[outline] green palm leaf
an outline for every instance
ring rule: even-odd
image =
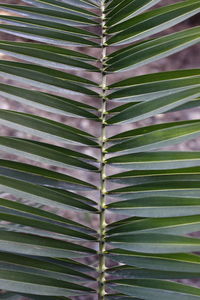
[[[91,19],[86,18],[86,17],[73,14],[65,10],[54,10],[49,8],[25,6],[20,6],[5,4],[1,4],[0,7],[4,10],[6,11],[19,13],[38,19],[38,18],[44,20],[55,21],[63,23],[77,26],[80,25],[97,25],[98,23]]]
[[[0,139],[0,281],[1,299],[16,300],[23,298],[35,300],[58,300],[85,299],[114,300],[196,300],[200,299],[200,289],[184,283],[184,279],[199,279],[200,256],[191,252],[200,252],[200,240],[197,235],[200,230],[200,151],[174,151],[174,145],[200,137],[200,119],[185,117],[185,111],[180,119],[168,121],[169,113],[200,107],[200,70],[198,65],[193,69],[171,70],[134,76],[130,73],[115,73],[149,65],[200,42],[200,27],[186,28],[186,22],[183,30],[167,31],[172,27],[200,12],[200,0],[187,0],[167,5],[158,0],[24,0],[19,4],[0,3],[0,31],[4,34],[0,44],[0,50],[3,55],[0,61],[0,94],[9,104],[0,108],[0,123],[3,129]],[[148,120],[162,116],[154,125]],[[11,109],[13,101],[17,108]],[[8,136],[3,134],[9,130]]]
[[[115,72],[121,70],[126,70],[136,68],[147,64],[153,62],[157,61],[157,60],[168,56],[195,44],[199,41],[199,32],[200,28],[198,26],[191,29],[188,29],[180,32],[167,35],[163,37],[157,38],[151,40],[136,44],[131,45],[114,52],[109,55],[108,66],[107,70]]]

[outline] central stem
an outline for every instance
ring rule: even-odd
[[[105,155],[106,133],[106,113],[107,115],[106,108],[107,104],[106,93],[107,88],[106,83],[106,73],[105,69],[106,65],[106,39],[105,16],[105,0],[101,0],[101,17],[102,21],[101,25],[102,29],[102,35],[101,39],[102,49],[102,55],[101,59],[102,65],[102,82],[101,86],[102,90],[102,97],[101,120],[102,123],[101,128],[101,177],[100,200],[100,224],[99,247],[99,279],[98,300],[104,300],[105,296],[105,287],[106,273],[105,275],[106,267],[105,254],[106,246],[105,242],[106,220],[105,212],[106,198],[106,170]]]

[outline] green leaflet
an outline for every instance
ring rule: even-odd
[[[74,190],[78,189],[82,190],[86,189],[98,189],[94,185],[65,174],[60,173],[43,168],[38,167],[27,164],[6,160],[0,160],[0,175],[6,175],[23,180],[41,185],[61,189],[74,189]]]
[[[170,271],[175,272],[180,269],[183,272],[188,272],[188,273],[192,272],[199,273],[199,262],[200,264],[199,256],[194,254],[187,254],[183,253],[173,254],[147,254],[129,251],[125,250],[116,249],[114,250],[109,250],[109,256],[114,260],[122,263],[141,268],[147,268],[151,270]]]
[[[125,19],[135,16],[136,16],[144,11],[149,8],[150,8],[160,1],[161,0],[145,0],[141,2],[141,1],[136,0],[132,1],[128,0],[124,0],[111,11],[107,14],[108,21],[107,22],[107,26],[111,26],[120,22]]]
[[[156,124],[148,126],[141,127],[126,131],[110,137],[109,140],[113,142],[111,143],[115,143],[120,140],[121,141],[125,141],[130,138],[140,136],[144,134],[147,134],[155,132],[158,130],[168,129],[177,127],[178,126],[186,125],[195,124],[199,122],[198,118],[197,120],[188,120],[184,121],[172,122]]]
[[[71,228],[76,228],[76,230],[82,231],[86,233],[95,234],[96,232],[84,225],[58,215],[52,212],[49,212],[40,208],[38,208],[26,205],[27,204],[20,203],[6,199],[0,198],[0,202],[1,210],[2,212],[6,212],[11,214],[14,216],[24,216],[33,220],[38,221],[36,220],[47,222],[51,225],[57,225],[61,227],[62,225],[63,229],[68,227]],[[35,226],[35,221],[32,225],[34,224]]]
[[[54,70],[49,69],[49,68],[39,67],[39,71],[34,65],[27,65],[20,63],[6,63],[4,64],[0,64],[0,72],[5,76],[20,83],[26,83],[31,85],[31,86],[44,89],[49,92],[64,92],[68,91],[69,94],[85,94],[90,96],[93,95],[97,96],[97,93],[89,89],[79,85],[71,82],[77,77],[72,75],[72,80],[67,81],[68,74],[64,72],[64,78],[54,77],[48,74]],[[54,84],[52,84],[52,79],[53,81]],[[61,71],[56,71],[59,72]]]
[[[62,69],[62,68],[73,69],[85,69],[89,71],[95,71],[99,72],[99,69],[96,67],[81,60],[94,60],[96,59],[89,56],[82,56],[81,53],[70,51],[63,49],[63,51],[58,51],[58,48],[52,46],[48,46],[29,43],[29,44],[24,43],[1,41],[0,46],[1,52],[17,58],[22,58],[27,61],[33,63],[37,63],[46,67],[49,66]]]
[[[4,10],[11,12],[15,12],[38,19],[48,20],[50,21],[57,22],[55,21],[60,22],[69,25],[73,25],[77,26],[79,25],[83,25],[87,26],[88,24],[91,25],[95,25],[99,24],[92,20],[83,16],[72,14],[62,10],[55,10],[47,8],[39,7],[40,8],[29,6],[22,6],[6,4],[0,4],[0,7]]]
[[[90,110],[95,108],[86,105],[82,105],[82,103],[69,99],[62,97],[56,97],[55,95],[51,95],[46,93],[43,93],[36,91],[29,90],[13,86],[2,84],[0,84],[0,93],[2,96],[20,103],[32,106],[33,107],[41,109],[45,111],[55,113],[66,116],[73,117],[85,118],[94,120],[99,122],[99,118],[97,116],[90,112]]]
[[[48,7],[52,9],[65,11],[66,10],[71,12],[75,14],[81,14],[96,17],[94,16],[98,16],[89,10],[85,10],[87,9],[80,8],[74,5],[71,5],[65,2],[61,2],[56,0],[25,0],[25,2],[31,4],[41,7]]]
[[[152,91],[155,86],[156,90],[156,91],[160,91],[164,86],[163,90],[166,89],[166,85],[162,86],[162,85],[159,84],[165,83],[170,84],[170,87],[175,88],[183,87],[184,86],[179,84],[179,79],[185,79],[189,80],[197,78],[198,79],[200,74],[200,70],[198,69],[189,69],[187,70],[170,71],[164,72],[152,73],[138,76],[129,78],[118,82],[116,82],[109,87],[112,88],[129,87],[136,86],[142,84],[153,84],[153,86]],[[187,84],[187,81],[184,82]],[[112,97],[109,98],[112,99]],[[152,86],[147,86],[150,87]]]
[[[180,3],[174,4],[153,10],[132,18],[128,20],[114,26],[109,29],[108,32],[109,34],[118,33],[112,37],[107,41],[108,45],[122,45],[128,42],[134,42],[147,37],[151,35],[167,29],[188,18],[200,11],[200,5],[198,1],[194,0],[193,1],[189,0],[190,1],[185,1]]]
[[[87,204],[86,204],[88,201],[90,205],[91,203],[85,198],[77,195],[66,191],[59,190],[55,190],[45,187],[34,184],[10,177],[1,175],[1,182],[0,187],[1,191],[7,192],[15,195],[19,197],[22,197],[31,201],[39,203],[43,205],[55,206],[61,209],[77,209],[89,211],[96,212],[95,208]]]
[[[98,7],[97,4],[96,5],[93,1],[85,0],[74,0],[76,1],[72,0],[67,0],[64,2],[75,5],[76,6],[84,7],[89,8],[96,8]]]
[[[43,296],[27,294],[22,294],[7,292],[9,293],[2,294],[1,297],[3,300],[19,300],[19,297],[22,296],[27,297],[32,300],[69,300],[69,298],[63,297],[57,297]]]
[[[157,61],[157,60],[168,56],[191,46],[199,42],[199,35],[200,27],[198,26],[191,29],[186,30],[161,37],[152,39],[136,44],[134,44],[114,52],[109,55],[107,71],[111,72],[115,72],[121,70],[125,70],[132,69],[143,66],[149,63]]]
[[[16,129],[22,130],[22,131],[31,133],[42,138],[51,139],[57,140],[59,142],[72,143],[83,145],[88,145],[98,147],[98,144],[92,140],[92,136],[89,134],[77,129],[70,126],[65,125],[55,121],[52,121],[48,119],[29,114],[21,113],[12,111],[2,110],[0,112],[0,122],[4,125]]]
[[[84,29],[80,29],[76,27],[74,27],[67,25],[54,22],[50,24],[49,23],[48,21],[35,19],[27,18],[23,17],[9,16],[0,16],[0,19],[4,21],[9,24],[27,26],[31,26],[40,28],[41,27],[47,29],[55,29],[62,32],[68,32],[75,35],[80,36],[94,38],[99,38],[99,36],[91,32]]]
[[[106,6],[106,11],[110,11],[109,10],[114,8],[116,6],[120,4],[120,0],[113,0],[115,1],[112,0],[108,1],[110,0],[105,0]]]
[[[67,237],[73,239],[77,240],[96,241],[95,235],[88,232],[85,228],[81,228],[75,224],[75,226],[69,224],[69,226],[63,226],[63,224],[58,222],[56,223],[50,224],[49,220],[45,220],[44,218],[38,217],[40,218],[35,218],[30,215],[26,214],[21,215],[16,213],[16,211],[13,212],[11,209],[5,209],[6,212],[0,213],[1,220],[15,224],[21,225],[18,228],[14,229],[14,226],[8,226],[9,230],[12,230],[16,232],[26,232],[35,234],[39,233],[40,236],[47,237],[52,237],[64,239]],[[6,225],[0,227],[6,228]],[[66,222],[67,224],[67,219]],[[35,223],[36,220],[36,225]]]
[[[41,275],[56,279],[65,281],[78,280],[82,281],[86,280],[93,281],[93,277],[79,271],[73,270],[73,263],[71,268],[64,265],[60,265],[60,261],[57,259],[53,259],[49,261],[43,258],[38,258],[12,254],[8,253],[1,253],[1,264],[0,268],[7,270],[15,270],[37,275]]]
[[[115,235],[107,238],[107,241],[114,247],[132,251],[136,251],[144,253],[173,253],[186,252],[184,253],[199,251],[200,245],[200,239],[185,237],[166,234],[148,233],[141,233],[139,234],[125,234],[122,236]]]
[[[77,240],[96,241],[96,238],[93,236],[77,230],[79,228],[72,228],[68,227],[70,228],[63,228],[63,226],[58,224],[51,225],[47,222],[43,220],[37,220],[37,222],[34,226],[33,223],[35,220],[28,216],[19,216],[13,215],[11,210],[11,212],[6,212],[0,213],[1,220],[3,221],[10,222],[20,225],[21,228],[18,229],[17,232],[24,232],[22,227],[26,226],[31,227],[30,232],[30,233],[35,232],[37,233],[37,231],[33,231],[36,229],[40,231],[41,230],[42,231],[41,236],[46,237],[51,237],[64,238],[68,237]],[[29,228],[27,229],[26,227],[25,232],[29,232]],[[50,234],[53,233],[53,235]]]
[[[160,297],[164,300],[168,300],[172,298],[175,300],[183,299],[186,300],[188,299],[195,300],[199,299],[200,297],[199,289],[189,286],[178,283],[158,280],[152,280],[144,279],[141,281],[136,279],[134,280],[123,279],[121,280],[115,280],[111,282],[111,285],[114,290],[124,293],[131,296],[141,297],[142,299],[149,300],[153,298]]]
[[[114,116],[107,120],[108,125],[109,124],[120,124],[124,123],[135,122],[154,116],[154,115],[163,113],[188,102],[193,99],[200,96],[200,84],[199,87],[187,89],[187,90],[180,92],[174,92],[174,93],[167,96],[161,97],[157,96],[158,98],[150,101],[137,104],[132,107],[126,109],[120,113]]]
[[[73,268],[73,270],[82,272],[86,273],[88,272],[92,272],[96,269],[92,266],[89,266],[87,265],[74,260],[65,258],[58,259],[54,260],[56,259],[47,258],[43,258],[43,260],[44,260],[51,263],[56,263],[58,265],[65,266],[67,268]]]
[[[41,44],[37,43],[25,42],[27,43],[22,42],[10,41],[2,40],[1,42],[0,40],[0,45],[3,46],[3,45],[11,47],[19,50],[22,48],[34,49],[35,50],[34,54],[32,51],[32,55],[36,54],[38,50],[45,51],[46,55],[49,54],[53,54],[55,55],[50,57],[62,57],[64,58],[63,62],[67,60],[66,68],[70,62],[67,58],[75,59],[83,61],[95,61],[98,59],[94,57],[81,52],[76,51],[69,49],[62,48],[46,44]],[[49,64],[53,62],[49,61]],[[84,65],[84,69],[85,67],[87,65]],[[58,63],[58,61],[55,62]],[[19,47],[21,48],[16,48]]]
[[[96,7],[97,7],[94,3],[88,0],[66,0],[65,3],[76,6],[86,8],[91,8],[89,9]],[[26,0],[28,4],[28,2],[31,0]]]
[[[192,70],[186,70],[163,72],[157,73],[144,75],[131,78],[118,82],[117,82],[110,86],[110,88],[118,88],[118,90],[108,95],[108,98],[117,101],[131,102],[146,101],[154,100],[160,97],[165,96],[170,96],[170,94],[186,90],[194,86],[199,87],[199,81],[200,69],[194,69]]]
[[[185,192],[183,197],[174,197],[176,196],[168,197],[160,196],[160,192],[152,197],[152,193],[147,195],[142,195],[138,193],[136,198],[134,200],[134,195],[131,196],[132,200],[131,199],[122,201],[115,202],[107,205],[107,208],[115,213],[131,216],[146,217],[153,217],[157,218],[166,217],[186,216],[195,215],[200,215],[200,202],[198,198],[193,198],[185,197]],[[141,196],[146,196],[140,199]]]
[[[146,183],[161,182],[177,180],[178,181],[198,181],[199,179],[200,172],[200,168],[198,167],[193,167],[189,168],[185,168],[161,170],[139,170],[129,171],[121,173],[119,173],[109,176],[108,179],[115,182],[123,184],[130,184],[134,185]]]
[[[50,43],[61,46],[87,46],[85,45],[92,46],[97,46],[98,48],[98,44],[94,42],[78,36],[74,36],[70,34],[68,34],[54,30],[45,29],[37,27],[27,26],[26,27],[13,25],[7,25],[1,24],[0,26],[0,30],[3,32],[15,35],[19,37],[28,38],[28,37],[31,39],[39,42]]]
[[[15,272],[10,272],[6,270],[0,270],[1,278],[0,283],[3,288],[9,290],[11,289],[16,292],[20,292],[36,294],[45,295],[68,296],[73,296],[91,293],[94,290],[69,282],[67,282],[37,275],[32,275],[27,273],[14,271]]]
[[[15,232],[1,231],[0,244],[0,250],[3,251],[10,252],[11,247],[15,247],[15,253],[25,254],[29,255],[33,255],[49,257],[71,258],[88,256],[92,254],[94,255],[95,251],[92,249],[68,242],[50,238],[46,238],[34,235],[19,233]]]
[[[113,157],[108,159],[106,162],[118,168],[133,169],[145,170],[148,169],[152,170],[163,169],[163,170],[168,169],[178,168],[185,167],[200,166],[200,152],[170,151],[160,151],[158,152],[143,152],[125,155]]]
[[[112,276],[117,277],[117,279],[121,277],[122,278],[127,279],[125,278],[134,279],[169,279],[167,280],[176,279],[194,278],[198,278],[199,274],[197,273],[182,272],[176,271],[178,272],[166,271],[161,271],[139,268],[127,266],[119,266],[121,267],[116,267],[109,269],[108,268],[108,273]]]
[[[198,126],[199,120],[192,121],[178,122],[166,124],[159,124],[149,128],[143,128],[139,130],[144,132],[139,134],[138,129],[123,134],[125,141],[121,141],[121,142],[108,148],[107,150],[109,153],[116,152],[124,152],[135,153],[143,151],[149,151],[153,149],[159,148],[170,145],[176,144],[180,142],[190,140],[188,139],[194,138],[199,136],[199,124]],[[114,137],[110,139],[115,139],[120,138],[120,134]],[[146,134],[145,129],[148,129]]]
[[[168,111],[169,112],[174,112],[188,109],[195,108],[200,106],[200,102],[199,98],[198,98],[190,100],[190,101],[180,105],[181,106],[178,106],[173,109]],[[127,102],[127,103],[117,106],[108,111],[108,114],[112,115],[116,113],[121,112],[126,109],[132,107],[141,102]]]
[[[73,87],[74,82],[82,83],[83,84],[88,85],[97,86],[97,83],[94,82],[84,78],[71,74],[45,67],[29,64],[20,63],[18,62],[0,61],[0,62],[2,69],[2,73],[4,69],[4,65],[9,71],[10,69],[10,73],[17,76],[17,71],[18,69],[23,70],[26,75],[30,74],[30,79],[34,79],[37,77],[33,75],[39,74],[38,75],[38,77],[40,73],[43,74],[43,80],[45,80],[45,75],[48,76],[53,76],[58,79],[63,80],[64,80],[66,85],[67,85],[67,81],[72,82],[69,84]],[[30,72],[26,73],[27,69]],[[55,84],[56,86],[56,82],[55,80]],[[72,88],[70,89],[73,90]],[[95,95],[97,94],[92,94]]]
[[[26,158],[42,163],[47,163],[54,166],[65,168],[69,167],[73,167],[83,169],[90,171],[98,171],[98,168],[96,166],[82,160],[80,159],[96,161],[89,156],[72,150],[45,143],[34,141],[16,138],[8,137],[0,137],[0,149],[9,153],[26,157]]]
[[[172,180],[172,181],[168,180],[163,184],[162,182],[158,182],[134,185],[121,188],[109,191],[109,194],[115,196],[119,197],[123,199],[130,199],[139,198],[143,195],[148,197],[149,196],[173,196],[171,195],[178,196],[183,196],[183,198],[185,194],[190,197],[195,198],[200,196],[200,191],[199,187],[198,182],[192,181],[177,181]]]
[[[111,236],[116,234],[121,236],[125,233],[145,233],[143,232],[150,233],[160,233],[178,235],[188,234],[199,230],[200,221],[199,220],[199,215],[194,216],[175,217],[171,218],[153,218],[137,219],[131,218],[133,219],[132,221],[129,217],[128,219],[123,219],[123,225],[122,225],[117,226],[115,223],[114,226],[115,227],[108,230],[108,235],[112,235]],[[111,226],[112,227],[112,223]]]

